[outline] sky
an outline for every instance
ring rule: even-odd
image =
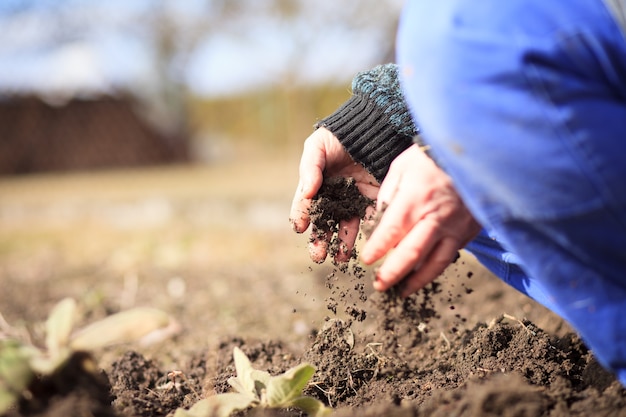
[[[366,69],[379,62],[393,34],[389,29],[401,8],[402,0],[291,0],[301,5],[302,12],[292,17],[280,17],[269,12],[270,0],[1,0],[0,8],[0,92],[68,92],[74,94],[86,94],[121,89],[149,89],[166,75],[199,96],[222,96],[283,83],[346,83],[358,71]],[[174,45],[165,61],[156,48],[155,28],[174,24]],[[365,13],[368,7],[372,9],[372,16]],[[159,62],[168,62],[167,66],[159,66]]]

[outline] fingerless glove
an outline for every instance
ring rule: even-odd
[[[355,161],[362,164],[380,183],[386,175],[392,161],[412,144],[419,132],[411,117],[400,88],[398,76],[398,66],[394,64],[385,64],[357,74],[352,81],[352,96],[332,114],[317,123],[316,128],[323,126],[334,134]]]

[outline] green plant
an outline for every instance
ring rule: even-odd
[[[74,331],[77,314],[77,307],[74,300],[67,298],[58,303],[51,312],[45,324],[45,340],[43,349],[29,343],[5,336],[0,333],[0,416],[11,408],[26,392],[29,385],[36,376],[49,376],[62,367],[74,353],[85,352],[115,344],[133,341],[159,330],[169,328],[176,324],[169,315],[159,310],[141,307],[132,309],[109,316],[84,328]]]
[[[301,410],[313,417],[322,417],[330,414],[331,409],[324,406],[322,402],[312,397],[304,396],[302,392],[315,372],[315,368],[309,364],[304,363],[292,368],[280,375],[272,376],[267,372],[254,369],[249,359],[239,348],[235,347],[233,354],[237,376],[227,380],[235,392],[214,395],[196,403],[188,410],[178,409],[173,417],[229,417],[234,411],[244,410],[250,407],[287,408],[293,407]]]

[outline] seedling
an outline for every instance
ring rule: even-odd
[[[322,417],[330,414],[331,409],[324,406],[322,402],[312,397],[303,396],[302,392],[315,372],[315,368],[309,364],[304,363],[290,369],[281,375],[271,376],[268,372],[254,369],[249,359],[239,348],[235,347],[233,353],[237,377],[231,377],[228,381],[235,392],[215,395],[202,400],[193,405],[189,410],[178,409],[173,417],[229,417],[231,413],[253,407],[280,408],[298,408],[311,417]]]
[[[27,392],[29,384],[38,376],[50,376],[63,367],[70,357],[77,352],[87,352],[115,344],[134,341],[152,333],[179,326],[165,312],[150,308],[136,308],[115,314],[74,332],[77,310],[75,301],[69,298],[63,300],[54,307],[45,324],[45,348],[39,348],[29,343],[0,335],[0,415],[4,414]]]
[[[199,398],[201,397],[198,393],[189,382],[187,378],[183,372],[179,370],[175,370],[169,372],[166,376],[167,382],[157,385],[157,390],[169,390],[173,389],[180,393],[182,392],[182,387],[185,383],[191,391]]]

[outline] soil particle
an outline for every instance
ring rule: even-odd
[[[4,417],[33,416],[46,417],[77,416],[114,417],[116,414],[111,406],[110,386],[105,374],[98,372],[96,363],[89,353],[78,352],[73,354],[65,364],[52,375],[35,379],[28,388],[30,395],[26,398],[22,398],[16,409],[9,410]]]
[[[439,282],[435,281],[416,294],[406,298],[398,297],[399,288],[358,298],[368,299],[376,320],[376,334],[366,335],[356,345],[345,341],[354,339],[350,321],[332,320],[318,334],[304,358],[318,367],[313,393],[338,409],[336,416],[371,415],[416,416],[557,416],[574,415],[577,408],[587,401],[597,402],[600,408],[617,412],[616,406],[624,403],[625,393],[614,377],[599,367],[578,337],[571,333],[559,338],[545,332],[531,322],[504,315],[487,324],[479,323],[471,329],[464,329],[465,318],[459,313],[455,314],[456,323],[447,337],[443,331],[429,333],[431,329],[441,329],[439,307],[447,302],[449,310],[456,310],[456,304],[474,291],[461,283],[458,294],[452,291],[453,284],[437,306],[434,300],[441,291]],[[338,220],[357,215],[363,219],[366,207],[370,202],[341,192],[350,188],[352,182],[335,179],[321,188],[317,201],[323,209],[314,205],[311,212],[318,230],[335,231]],[[362,279],[366,274],[364,269],[345,266],[327,276],[327,287],[345,304],[353,291],[338,291],[337,274],[341,271],[349,280]],[[363,223],[365,235],[369,235],[378,222],[376,217]],[[333,297],[329,305],[335,314],[338,301]],[[356,250],[349,262],[356,266]],[[471,279],[474,272],[468,271],[465,278]],[[364,286],[357,286],[353,290],[363,291]],[[363,310],[365,318],[372,312]],[[598,397],[602,391],[608,395]],[[359,191],[354,186],[351,193]]]
[[[309,350],[304,355],[303,359],[317,367],[318,371],[311,386],[309,395],[315,396],[329,405],[334,406],[338,404],[347,402],[357,394],[358,390],[378,372],[378,358],[373,354],[365,352],[358,353],[353,350],[355,346],[355,337],[350,327],[350,323],[337,319],[330,319],[316,335]]]
[[[332,231],[336,231],[340,221],[347,220],[357,217],[363,219],[365,215],[366,208],[374,203],[372,200],[362,195],[356,185],[356,181],[352,178],[335,177],[325,179],[317,194],[313,197],[309,212],[312,224],[319,230]]]
[[[397,289],[393,288],[383,293],[375,293],[370,297],[371,303],[377,310],[378,328],[383,331],[384,336],[383,343],[385,350],[397,356],[402,350],[413,349],[423,341],[424,334],[428,332],[428,324],[431,319],[438,317],[433,304],[433,296],[439,292],[439,286],[436,282],[430,284],[418,293],[405,298],[399,297]]]
[[[317,194],[313,198],[309,209],[309,213],[312,225],[312,236],[323,236],[329,234],[333,234],[328,251],[329,254],[332,258],[339,250],[341,242],[338,237],[339,227],[341,221],[349,220],[357,217],[361,219],[365,218],[367,207],[373,205],[374,202],[361,194],[353,178],[334,177],[325,179]],[[338,265],[343,269],[346,265]],[[356,257],[355,252],[351,256]]]
[[[201,381],[203,381],[206,366],[202,359],[191,360],[191,368],[184,371],[172,370],[163,370],[153,361],[136,352],[126,352],[119,360],[113,363],[109,376],[112,386],[111,391],[115,398],[112,404],[120,415],[145,416],[164,416],[180,407],[188,407],[200,399],[202,391]]]

